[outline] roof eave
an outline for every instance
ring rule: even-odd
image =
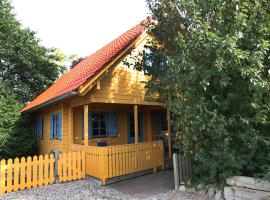
[[[65,94],[50,100],[39,105],[31,108],[24,111],[20,111],[20,112],[26,114],[24,113],[29,113],[35,111],[44,107],[50,105],[54,103],[56,103],[66,98],[71,97],[72,97],[78,94],[78,92],[73,90],[74,91],[71,91]]]

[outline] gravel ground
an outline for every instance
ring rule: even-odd
[[[121,192],[109,186],[104,187],[100,186],[98,182],[92,178],[88,177],[84,180],[82,180],[64,183],[59,184],[55,184],[17,192],[14,192],[0,196],[0,200],[14,200],[12,199],[21,200],[72,200],[70,199],[78,200],[89,199],[93,200],[102,199],[129,200],[137,200],[129,195],[124,194]],[[198,200],[205,199],[202,195],[191,189],[189,189],[183,192],[178,191],[176,192],[172,190],[167,192],[152,196],[148,197],[147,200]]]

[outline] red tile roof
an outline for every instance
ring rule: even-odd
[[[75,90],[84,83],[109,62],[119,53],[127,47],[144,31],[144,26],[142,22],[129,30],[102,48],[86,58],[65,74],[60,78],[50,87],[38,96],[31,102],[24,107],[21,111],[22,112],[26,111],[63,95]]]

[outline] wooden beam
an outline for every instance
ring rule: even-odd
[[[173,157],[172,156],[172,144],[171,129],[171,122],[170,113],[170,109],[171,108],[167,107],[167,120],[168,134],[168,140],[169,154],[169,158]]]
[[[151,114],[151,110],[149,109],[147,109],[146,112],[146,127],[147,141],[150,142],[153,140],[152,124]]]
[[[118,104],[139,105],[156,106],[161,108],[159,109],[163,109],[165,107],[164,104],[156,102],[152,102],[142,101],[143,102],[136,101],[118,100],[98,98],[94,98],[90,96],[88,97],[90,98],[85,99],[87,98],[80,97],[80,99],[77,99],[75,103],[75,101],[70,103],[70,105],[72,108],[82,106],[85,104],[96,103],[101,103],[114,104]]]
[[[84,145],[87,146],[88,146],[88,105],[84,105],[84,123],[83,121],[84,125]]]
[[[134,105],[134,129],[135,139],[135,143],[139,143],[139,137],[138,139],[139,135],[139,133],[138,130],[139,132],[138,128],[139,130],[138,123],[138,106],[136,105]]]
[[[74,122],[73,117],[73,107],[72,109],[69,105],[68,117],[69,115],[69,145],[72,145],[74,143],[73,138],[74,138],[73,125],[73,120]]]
[[[107,103],[124,104],[143,105],[147,105],[151,106],[149,105],[164,107],[164,104],[157,102],[141,101],[122,100],[114,99],[107,99],[95,97],[90,97],[89,103]]]
[[[98,80],[96,86],[97,84],[97,90],[100,90],[101,86],[100,88],[100,80]]]

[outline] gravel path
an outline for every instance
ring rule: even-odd
[[[22,191],[14,192],[0,196],[0,200],[14,200],[12,199],[21,200],[72,200],[70,199],[78,200],[89,199],[93,200],[100,199],[104,200],[108,199],[113,200],[111,199],[120,200],[137,200],[129,195],[124,194],[121,192],[109,186],[104,187],[100,186],[96,180],[92,178],[88,177],[84,180],[82,180],[64,183],[59,184],[55,184]],[[198,200],[205,199],[196,192],[192,190],[188,190],[184,192],[176,192],[172,190],[171,191],[148,197],[147,200]]]

